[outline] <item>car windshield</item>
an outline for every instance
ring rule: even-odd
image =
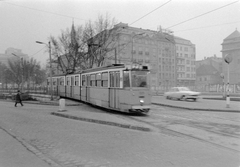
[[[190,89],[186,87],[181,87],[180,86],[179,91],[190,91]]]

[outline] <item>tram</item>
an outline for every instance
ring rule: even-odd
[[[128,66],[123,64],[113,64],[113,65],[95,68],[82,71],[76,72],[72,74],[58,75],[52,77],[53,86],[53,90],[56,91],[58,96],[77,100],[101,107],[109,109],[123,112],[134,113],[148,113],[150,109],[151,101],[151,93],[149,85],[149,71],[147,66],[143,66],[135,65]],[[50,85],[48,81],[48,86]],[[50,81],[50,78],[47,79]]]

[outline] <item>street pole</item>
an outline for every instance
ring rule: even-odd
[[[50,70],[50,90],[51,100],[53,100],[53,90],[52,75],[52,67],[51,52],[51,44],[49,40],[48,44],[47,44],[43,42],[37,41],[35,42],[39,44],[44,44],[48,46],[49,48],[49,57],[50,61],[49,59],[50,63],[49,62]]]
[[[230,64],[232,60],[232,58],[230,54],[227,54],[224,59],[227,64],[228,64],[228,68],[227,66],[228,70],[228,74],[227,83],[227,92],[226,103],[226,107],[229,108],[230,108],[230,104],[229,89],[229,85],[230,87],[229,80],[230,75],[229,68]]]
[[[22,81],[21,88],[21,92],[23,92],[23,85],[24,81],[23,83],[24,75],[24,71],[23,62],[23,58],[21,58],[22,70]]]
[[[117,51],[115,46],[114,50],[115,48],[115,64],[117,64]]]
[[[50,91],[51,95],[51,100],[53,100],[53,88],[52,75],[52,66],[51,53],[51,44],[49,40],[49,51],[50,65],[50,89],[51,93]]]
[[[225,98],[225,88],[224,75],[222,72],[220,76],[222,79],[222,88],[223,94],[223,98]]]
[[[229,90],[229,62],[228,64],[228,74],[227,87],[227,102],[226,107],[229,108],[230,107],[230,103]]]

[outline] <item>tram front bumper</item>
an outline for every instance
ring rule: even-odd
[[[150,109],[150,106],[144,105],[146,106],[142,106],[138,105],[140,106],[132,106],[132,109]]]

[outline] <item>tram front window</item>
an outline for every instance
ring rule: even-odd
[[[132,87],[147,87],[147,76],[148,72],[146,71],[133,71],[131,72],[132,74]]]

